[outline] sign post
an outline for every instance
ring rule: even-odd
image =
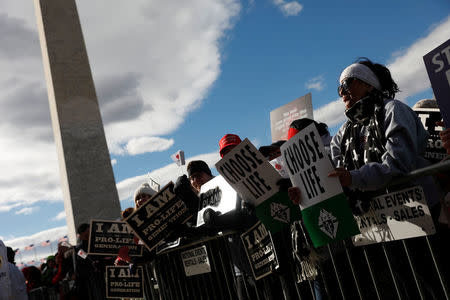
[[[331,162],[325,150],[319,134],[314,124],[311,124],[282,145],[281,151],[293,185],[299,188],[301,192],[301,200],[300,205],[304,223],[315,247],[326,245],[332,241],[339,240],[352,236],[360,232],[358,229],[345,195],[337,178],[328,177],[328,175],[333,169]]]

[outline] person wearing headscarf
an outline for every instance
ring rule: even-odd
[[[338,177],[343,187],[348,188],[346,192],[354,209],[360,208],[363,203],[363,211],[367,210],[369,205],[367,200],[371,198],[377,190],[384,188],[392,179],[406,174],[416,169],[426,167],[429,163],[423,156],[427,143],[428,135],[416,113],[407,105],[393,98],[399,90],[397,85],[392,78],[389,69],[380,64],[374,63],[367,59],[362,59],[344,69],[339,80],[338,93],[344,103],[347,120],[332,139],[331,144],[331,153],[333,162],[337,168],[328,175],[332,177]],[[439,202],[439,196],[434,183],[430,177],[423,177],[413,184],[422,184],[430,208],[437,206]]]

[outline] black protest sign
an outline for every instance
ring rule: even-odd
[[[370,200],[370,208],[368,212],[355,218],[361,233],[352,237],[354,245],[358,246],[382,242],[386,242],[433,234],[435,233],[435,227],[427,203],[425,199],[425,195],[421,186],[416,186],[376,197]]]
[[[445,124],[447,128],[450,127],[450,39],[431,51],[423,57],[424,61],[432,87],[436,99],[442,115]]]
[[[297,119],[304,118],[308,118],[313,119],[312,98],[310,92],[308,94],[298,98],[293,101],[286,104],[270,112],[271,130],[272,141],[275,142],[281,140],[287,140],[289,127],[292,122]]]
[[[247,231],[240,236],[243,243],[255,279],[258,280],[272,273],[274,270],[279,268],[279,264],[278,260],[270,232],[265,227],[261,222],[258,222]]]
[[[277,193],[279,189],[276,183],[281,179],[280,175],[247,138],[228,153],[215,165],[217,170],[227,181],[242,197],[246,201],[256,206]]]
[[[125,221],[134,231],[144,244],[150,251],[163,242],[166,237],[171,235],[179,224],[186,222],[191,216],[186,205],[173,191],[174,184],[171,182],[160,191],[129,216]]]
[[[129,249],[129,256],[141,256],[143,251],[143,246],[135,243],[133,239],[134,235],[125,222],[119,221],[97,220],[91,220],[88,253],[91,255],[107,255],[114,256],[118,254],[119,250],[122,246],[127,246]]]
[[[141,266],[137,267],[134,274],[129,270],[131,269],[127,266],[106,266],[106,298],[144,298],[143,287],[143,269]]]
[[[441,126],[437,126],[435,122],[443,120],[439,109],[435,108],[414,108],[414,110],[417,114],[425,128],[429,133],[428,141],[426,151],[424,155],[430,162],[434,163],[438,163],[447,156],[446,151],[442,144],[439,134],[443,129]]]
[[[211,209],[222,214],[229,212],[236,209],[238,197],[236,192],[225,179],[221,176],[217,176],[212,179],[203,185],[202,184],[201,190],[199,196],[199,209],[197,217],[197,227],[204,224],[203,214],[206,209]]]

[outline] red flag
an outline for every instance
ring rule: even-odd
[[[172,160],[179,166],[184,165],[185,165],[185,162],[184,151],[180,150],[175,153],[176,154],[171,155]]]

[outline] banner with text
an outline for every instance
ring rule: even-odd
[[[160,191],[146,202],[138,209],[125,219],[125,222],[131,227],[150,252],[158,245],[164,242],[164,239],[168,236],[173,233],[175,226],[186,222],[190,217],[187,207],[183,201],[174,194],[173,190],[174,184],[171,182]]]
[[[206,209],[210,208],[222,214],[229,212],[236,209],[238,197],[236,192],[225,179],[221,176],[217,176],[201,186],[201,190],[199,196],[199,210],[197,218],[197,227],[198,227],[204,224],[203,214]]]
[[[287,140],[289,127],[292,122],[297,119],[304,118],[308,118],[313,119],[313,114],[312,101],[311,92],[305,95],[270,112],[271,129],[272,143],[281,140]]]
[[[370,199],[370,210],[363,215],[356,217],[357,222],[361,233],[351,238],[355,246],[360,246],[375,243],[392,241],[433,234],[435,233],[435,227],[421,186],[416,186]]]
[[[144,298],[143,287],[143,270],[142,266],[138,266],[134,274],[132,274],[128,266],[106,266],[106,298],[130,298],[139,299]]]
[[[270,274],[275,270],[279,268],[279,264],[272,238],[270,233],[261,222],[258,222],[244,233],[241,236],[242,241],[255,279],[258,280]]]
[[[211,273],[211,268],[206,247],[205,245],[199,247],[185,251],[180,254],[182,259],[185,272],[186,276],[190,276],[207,273]]]
[[[423,57],[424,62],[426,67],[433,91],[442,115],[446,127],[450,128],[450,39],[431,51]]]
[[[282,145],[281,150],[284,163],[288,170],[293,185],[299,188],[301,192],[301,200],[300,205],[304,223],[312,240],[315,247],[326,245],[332,241],[339,240],[352,236],[359,233],[356,223],[339,181],[337,178],[328,177],[328,174],[334,169],[330,160],[325,150],[319,134],[313,123],[298,133],[288,141]]]
[[[422,123],[425,128],[429,133],[428,141],[424,157],[428,159],[431,163],[438,163],[447,156],[446,151],[442,144],[439,134],[444,128],[436,125],[436,122],[442,120],[442,117],[438,108],[414,108],[414,110],[420,119]]]
[[[134,238],[134,234],[125,222],[120,221],[98,220],[91,220],[89,241],[88,246],[88,253],[92,255],[107,255],[114,256],[118,254],[119,250],[122,246],[127,246],[129,249],[129,256],[142,256],[144,246],[135,244],[133,238]]]

